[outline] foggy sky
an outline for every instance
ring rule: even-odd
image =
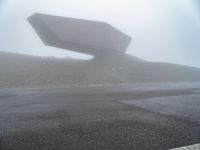
[[[42,13],[54,15],[78,18],[107,22],[127,34],[132,37],[132,42],[127,50],[128,54],[134,55],[150,61],[161,61],[181,64],[200,67],[200,49],[199,51],[200,43],[200,3],[196,0],[0,0],[0,51],[15,52],[35,55],[46,56],[64,57],[68,56],[78,58],[82,58],[87,59],[92,57],[90,56],[76,53],[56,48],[45,46],[27,21],[26,18],[35,13]]]

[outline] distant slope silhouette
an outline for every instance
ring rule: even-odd
[[[117,55],[111,58],[106,58],[102,61],[97,58],[87,61],[75,59],[68,58],[62,59],[58,59],[51,57],[47,58],[25,55],[10,53],[0,52],[0,87],[2,88],[30,86],[53,85],[75,85],[102,84],[115,84],[124,83],[126,84],[154,82],[191,82],[200,81],[200,69],[196,68],[173,64],[156,62],[148,62],[133,56],[125,55]]]

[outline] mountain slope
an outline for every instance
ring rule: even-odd
[[[200,69],[196,68],[172,64],[167,63],[153,62],[148,62],[133,56],[124,55],[120,55],[110,58],[105,58],[103,61],[98,59],[94,59],[87,61],[68,58],[63,59],[47,58],[24,55],[11,53],[0,52],[0,88],[10,87],[29,86],[52,85],[69,85],[92,84],[101,84],[108,83],[113,84],[124,83],[129,84],[141,82],[193,82],[200,81]]]

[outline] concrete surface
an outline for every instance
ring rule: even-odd
[[[184,147],[172,149],[173,150],[199,150],[200,148],[200,144],[196,144],[192,145]]]

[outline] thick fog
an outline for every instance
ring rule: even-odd
[[[107,22],[133,38],[132,42],[127,50],[127,53],[151,61],[161,61],[181,64],[200,67],[200,58],[199,60],[200,53],[199,49],[200,45],[199,38],[200,40],[200,13],[198,4],[198,0],[83,0],[41,0],[0,0],[0,51],[13,52],[43,56],[47,56],[64,57],[68,56],[78,58],[88,59],[92,56],[89,56],[51,47],[45,46],[39,38],[26,19],[31,15],[35,13],[42,13],[54,15],[94,20]]]

